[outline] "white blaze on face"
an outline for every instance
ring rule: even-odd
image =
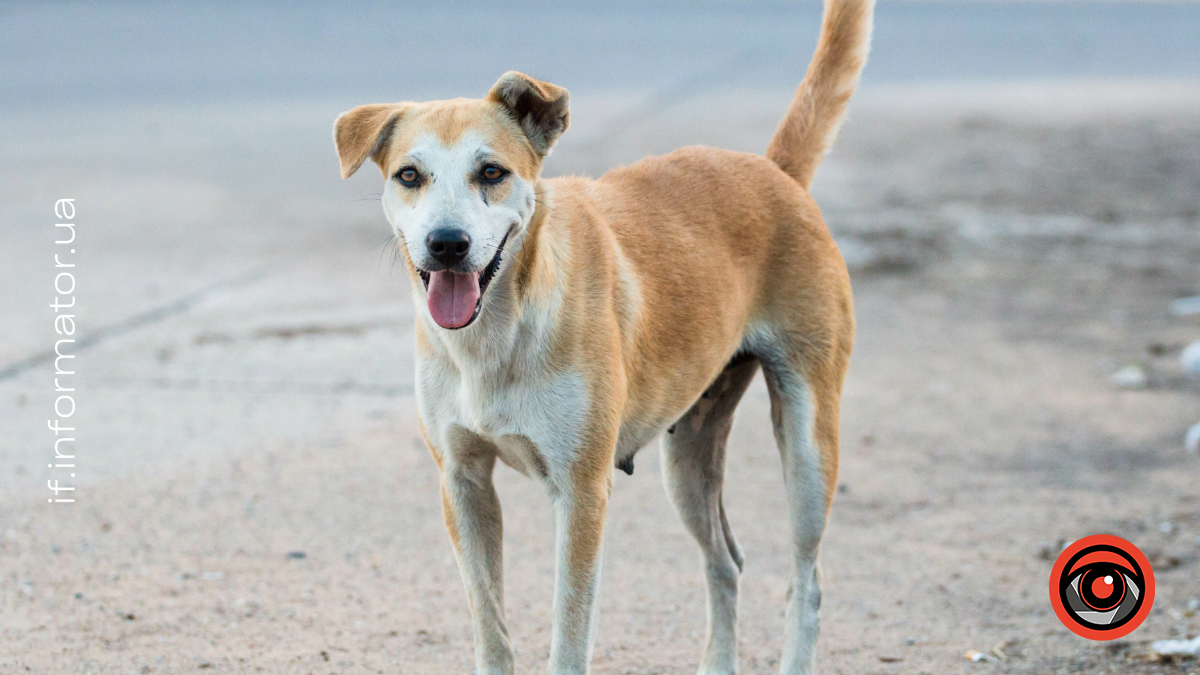
[[[448,146],[432,133],[419,137],[406,154],[391,166],[393,173],[407,166],[415,167],[423,178],[422,186],[415,189],[406,187],[393,177],[389,177],[382,196],[384,210],[397,236],[402,237],[413,263],[421,270],[426,272],[443,266],[435,261],[425,242],[430,233],[440,229],[463,230],[471,240],[467,258],[456,266],[457,272],[439,271],[429,274],[426,292],[431,317],[444,328],[459,328],[469,323],[482,299],[481,276],[497,256],[498,250],[506,235],[529,224],[534,205],[534,186],[515,172],[514,168],[488,146],[478,133],[468,132]],[[500,184],[487,189],[479,180],[480,171],[490,163],[508,172]]]

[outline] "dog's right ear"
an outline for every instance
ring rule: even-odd
[[[381,160],[380,154],[385,147],[406,106],[402,104],[372,104],[357,107],[339,116],[335,122],[334,139],[340,162],[341,172],[343,180],[354,174],[368,157],[379,164]]]

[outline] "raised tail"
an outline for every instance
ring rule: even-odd
[[[848,101],[858,85],[868,54],[872,29],[874,0],[825,0],[821,33],[812,62],[767,150],[765,155],[808,190],[817,168],[832,145],[843,120]]]

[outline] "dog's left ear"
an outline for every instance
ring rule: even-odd
[[[565,132],[569,124],[569,95],[566,89],[546,82],[540,81],[518,72],[510,71],[502,76],[491,88],[488,98],[506,107],[517,121],[534,149],[540,156],[545,157],[559,137]]]
[[[340,162],[342,179],[347,178],[355,173],[364,161],[369,157],[378,164],[381,158],[380,154],[387,143],[406,106],[402,104],[371,104],[357,107],[339,116],[335,123],[334,132],[334,139]]]

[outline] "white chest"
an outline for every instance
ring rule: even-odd
[[[527,475],[552,474],[569,464],[582,443],[582,429],[587,416],[588,399],[586,381],[580,374],[569,370],[557,373],[497,371],[473,372],[442,365],[436,362],[417,360],[417,396],[422,422],[439,447],[452,454],[456,452],[457,430],[464,429],[494,445],[502,461]]]

